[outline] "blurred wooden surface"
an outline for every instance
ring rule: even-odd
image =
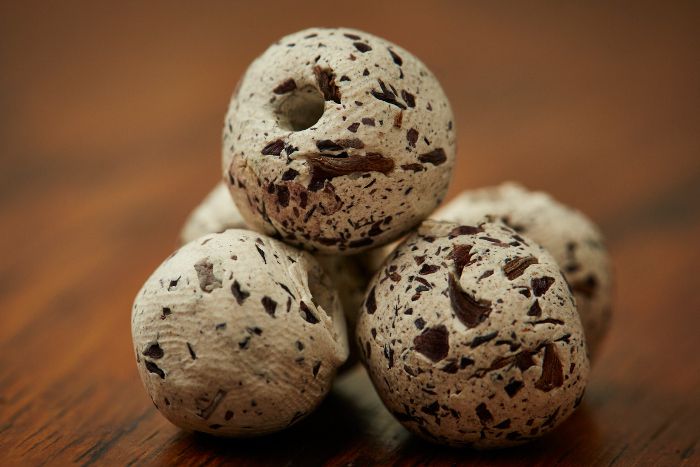
[[[671,3],[590,6],[583,2],[541,5],[446,2],[374,2],[327,3],[209,2],[197,8],[169,2],[126,2],[109,8],[94,2],[4,2],[0,7],[0,258],[0,464],[228,463],[281,465],[454,464],[700,464],[700,282],[700,64],[697,4]],[[174,247],[181,221],[218,178],[221,123],[231,91],[249,62],[282,34],[313,25],[345,25],[361,28],[395,41],[422,58],[440,78],[455,108],[459,135],[459,161],[451,192],[513,179],[547,191],[590,214],[606,231],[616,266],[617,289],[614,324],[580,410],[552,435],[523,448],[489,453],[433,447],[410,436],[380,404],[361,368],[344,377],[318,412],[288,432],[252,441],[225,441],[180,431],[159,415],[141,388],[130,345],[129,317],[132,299],[142,282]]]

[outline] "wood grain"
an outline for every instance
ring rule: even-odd
[[[700,72],[697,3],[668,3],[627,5],[429,2],[376,2],[325,3],[211,2],[199,7],[160,2],[133,2],[110,7],[91,2],[17,2],[0,6],[0,230],[2,234],[0,273],[0,464],[145,464],[345,465],[642,464],[649,465],[700,464],[700,381],[698,265],[700,261]],[[140,386],[130,345],[129,321],[132,298],[146,277],[174,247],[184,217],[217,180],[221,121],[232,89],[249,62],[280,35],[309,26],[341,24],[365,29],[399,43],[423,59],[438,75],[453,103],[459,131],[459,160],[450,194],[510,179],[547,191],[584,211],[601,224],[609,239],[617,276],[614,323],[580,410],[551,435],[522,448],[493,452],[436,448],[409,435],[383,408],[361,367],[343,376],[317,413],[289,431],[260,439],[228,441],[180,431],[159,415]]]

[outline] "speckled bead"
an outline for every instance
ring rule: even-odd
[[[207,235],[185,245],[165,261],[147,281],[136,297],[132,313],[132,335],[138,370],[146,390],[161,413],[178,427],[224,436],[252,436],[278,431],[293,424],[314,410],[330,389],[337,368],[346,360],[348,352],[344,321],[337,294],[319,265],[309,254],[254,232],[234,229],[220,234]]]
[[[357,326],[357,339],[370,376],[385,405],[406,428],[427,440],[442,444],[487,448],[518,444],[542,435],[554,428],[571,414],[581,401],[589,373],[584,336],[572,295],[553,258],[540,246],[501,223],[486,223],[471,226],[427,220],[391,254],[371,282]]]
[[[564,205],[543,192],[529,190],[517,184],[510,182],[496,186],[464,192],[430,216],[435,219],[469,224],[481,221],[486,217],[503,221],[518,232],[528,236],[541,245],[554,257],[573,291],[585,333],[590,358],[594,361],[609,328],[612,306],[612,281],[611,261],[605,246],[603,236],[595,224],[581,212]]]
[[[420,222],[436,208],[446,193],[454,161],[456,137],[450,105],[439,83],[422,62],[405,50],[383,39],[358,30],[313,28],[286,36],[267,50],[250,66],[234,94],[226,117],[223,140],[223,172],[234,199],[247,223],[256,230],[305,248],[327,254],[351,254],[390,242]]]
[[[365,289],[372,274],[366,270],[364,263],[358,255],[350,256],[329,255],[315,254],[314,258],[320,263],[338,293],[348,325],[348,331],[351,339],[354,335],[355,323],[364,298]],[[224,182],[217,185],[191,213],[181,231],[180,237],[183,244],[194,240],[202,236],[213,233],[219,233],[231,228],[248,229],[235,205]],[[353,345],[350,356],[344,368],[357,361]]]

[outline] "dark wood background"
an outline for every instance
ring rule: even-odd
[[[328,2],[206,2],[197,7],[171,2],[120,2],[111,8],[92,2],[3,2],[0,8],[0,343],[0,464],[225,463],[284,465],[348,464],[633,464],[700,464],[700,214],[700,10],[697,3],[607,5],[563,4],[356,1],[339,4]],[[281,35],[313,25],[346,25],[369,31],[397,42],[423,59],[441,80],[454,105],[459,133],[459,161],[450,193],[511,179],[549,192],[589,214],[606,231],[616,268],[617,284],[613,326],[580,410],[550,436],[522,448],[488,453],[433,447],[409,435],[381,406],[361,368],[345,376],[317,413],[286,433],[248,441],[219,440],[178,430],[159,415],[141,388],[130,344],[130,306],[141,283],[174,247],[182,219],[218,179],[222,119],[234,85],[250,61]]]

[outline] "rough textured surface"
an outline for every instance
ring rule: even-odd
[[[351,342],[354,335],[355,323],[364,298],[365,288],[372,274],[366,270],[364,262],[360,260],[359,255],[351,256],[326,255],[317,254],[313,256],[321,265],[338,293],[348,325],[347,327]],[[248,229],[232,199],[226,185],[222,182],[216,186],[200,205],[193,210],[181,232],[181,240],[183,244],[210,233],[219,233],[231,228]],[[351,347],[351,355],[346,365],[356,362],[354,347]]]
[[[499,222],[469,226],[428,220],[396,249],[372,280],[357,327],[357,339],[372,380],[383,401],[398,420],[414,433],[433,442],[480,447],[504,446],[521,443],[550,431],[570,415],[581,401],[589,370],[582,327],[570,292],[553,258],[541,247]]]
[[[229,190],[224,182],[220,182],[190,214],[187,219],[181,231],[180,236],[181,243],[184,244],[202,236],[212,233],[219,233],[229,229],[246,229],[247,227],[232,199]]]
[[[611,265],[602,235],[593,222],[580,212],[558,202],[546,193],[528,190],[514,183],[506,183],[496,186],[477,190],[465,191],[431,216],[435,219],[463,223],[477,223],[487,216],[504,222],[518,232],[528,236],[546,248],[557,262],[573,291],[586,336],[590,358],[594,359],[609,328],[612,303],[612,280]]]
[[[223,150],[223,171],[236,203],[247,222],[255,229],[309,249],[329,253],[351,254],[392,241],[426,217],[437,207],[447,190],[455,155],[455,133],[452,112],[442,88],[426,66],[404,49],[368,33],[350,29],[321,29],[315,28],[288,35],[273,45],[251,65],[235,91],[225,120]]]
[[[330,389],[336,370],[345,360],[348,353],[344,321],[336,292],[318,264],[310,255],[253,232],[236,229],[203,237],[180,248],[153,273],[136,297],[132,314],[132,335],[138,369],[145,388],[156,406],[172,423],[183,428],[225,436],[251,436],[280,430],[303,418],[318,405]]]

